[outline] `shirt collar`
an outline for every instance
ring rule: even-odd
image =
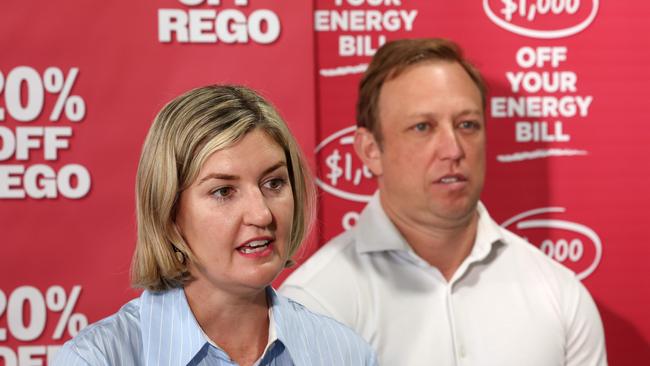
[[[162,292],[156,292],[144,291],[141,297],[140,315],[144,349],[145,363],[153,365],[162,364],[170,364],[178,357],[177,352],[181,353],[180,357],[181,365],[187,365],[203,348],[207,344],[213,344],[199,325],[190,309],[183,289],[173,289]],[[277,318],[284,319],[290,318],[291,314],[285,306],[291,306],[287,300],[277,295],[269,285],[266,290],[269,306],[269,333],[268,342],[263,355],[276,340],[280,340],[288,349],[296,349],[297,345],[288,346],[292,343],[291,337],[286,336],[301,331],[291,327],[278,328]],[[182,344],[186,347],[179,348],[177,344]],[[182,342],[177,341],[182,338]]]
[[[141,296],[140,316],[143,339],[144,354],[146,364],[170,364],[172,359],[177,360],[180,352],[180,364],[187,365],[205,345],[207,341],[190,308],[182,287],[161,292],[144,291]]]
[[[354,233],[357,245],[357,252],[362,253],[376,252],[393,250],[400,251],[410,251],[411,249],[406,240],[388,217],[380,203],[379,192],[377,190],[362,212],[354,229]]]
[[[386,214],[381,204],[379,197],[379,191],[377,191],[362,212],[356,225],[354,233],[357,245],[357,252],[364,253],[386,251],[412,251],[409,244]],[[499,242],[505,242],[502,238],[501,229],[490,217],[484,205],[480,202],[477,203],[477,212],[479,216],[476,238],[471,252],[469,256],[470,262],[479,261],[485,258],[491,251],[494,243]]]
[[[308,349],[309,345],[304,343],[304,337],[295,336],[300,334],[304,334],[304,330],[300,320],[297,316],[296,307],[302,306],[282,296],[279,296],[274,289],[269,286],[267,289],[267,296],[272,313],[275,320],[275,329],[277,340],[282,343],[293,361],[294,365],[299,365],[300,357],[296,357],[301,353]]]
[[[473,248],[468,258],[472,261],[480,261],[486,258],[492,250],[496,243],[506,243],[501,233],[501,228],[497,223],[493,221],[482,202],[478,202],[477,211],[479,218],[477,226],[477,232]]]
[[[278,340],[277,333],[277,326],[274,314],[273,313],[273,309],[271,295],[271,291],[274,294],[273,290],[269,285],[266,290],[268,304],[269,304],[268,314],[269,318],[269,324],[267,344],[265,347],[263,352],[259,359],[254,363],[254,366],[258,366],[264,358],[274,344]]]
[[[269,322],[268,341],[265,350],[264,354],[276,340],[278,340],[277,331],[277,325],[275,321],[275,317],[273,313],[272,307],[270,307],[269,312]],[[268,294],[268,291],[273,291],[273,290],[269,285],[267,292]]]
[[[462,279],[473,264],[486,260],[491,253],[497,250],[497,245],[506,243],[502,236],[500,227],[492,220],[483,204],[480,201],[477,206],[477,212],[479,216],[475,241],[471,251],[458,268],[451,279],[451,283],[456,283]]]

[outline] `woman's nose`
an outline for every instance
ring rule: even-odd
[[[264,228],[272,224],[272,214],[267,202],[266,198],[259,189],[253,189],[247,196],[243,214],[244,224],[256,226]]]

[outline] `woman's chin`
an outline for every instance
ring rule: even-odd
[[[200,276],[194,276],[196,282],[202,283],[210,287],[235,294],[244,294],[257,291],[261,291],[271,284],[284,268],[284,262],[280,260],[274,260],[268,262],[255,264],[249,263],[246,265],[237,266],[236,270],[217,273],[202,272]],[[187,285],[192,286],[192,281]]]

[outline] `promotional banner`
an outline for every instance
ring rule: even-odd
[[[0,240],[4,252],[0,259],[0,366],[46,365],[58,347],[86,325],[116,312],[121,305],[139,294],[129,288],[129,264],[135,244],[135,173],[144,137],[158,110],[169,100],[192,88],[214,83],[236,83],[254,88],[276,105],[307,152],[315,147],[315,120],[314,49],[311,17],[313,5],[308,2],[280,2],[269,0],[162,0],[142,2],[46,1],[3,1],[0,14],[0,147]]]
[[[480,1],[318,0],[313,18],[318,50],[318,141],[314,152],[318,158],[318,184],[322,194],[320,213],[324,242],[353,226],[377,184],[353,151],[355,108],[359,79],[377,48],[387,41],[401,38],[440,37],[452,39],[463,48],[467,57],[481,72],[488,83],[487,128],[487,177],[482,199],[495,221],[528,240],[553,259],[573,270],[594,296],[604,322],[609,362],[613,365],[636,365],[650,363],[650,322],[645,314],[650,305],[650,279],[646,263],[650,256],[645,209],[650,203],[650,164],[644,163],[650,156],[650,148],[645,142],[650,134],[643,111],[650,97],[646,84],[650,81],[650,5],[643,2],[601,2],[597,0],[484,0]]]
[[[646,263],[650,257],[650,234],[645,230],[650,184],[650,131],[643,111],[650,99],[650,3],[585,0],[488,0],[442,1],[420,0],[344,0],[288,1],[258,0],[162,0],[145,2],[31,1],[5,0],[0,7],[0,223],[3,254],[0,258],[0,366],[46,365],[60,345],[87,325],[111,314],[139,292],[129,288],[129,266],[135,243],[135,174],[142,144],[155,114],[167,101],[192,88],[215,83],[234,83],[252,87],[275,104],[299,141],[314,169],[319,196],[316,245],[307,245],[299,259],[303,261],[320,245],[352,226],[377,186],[374,178],[353,151],[358,80],[377,49],[387,41],[401,38],[446,37],[458,43],[487,80],[487,177],[482,199],[495,221],[528,240],[547,255],[575,272],[596,300],[604,325],[610,365],[650,365],[650,278]],[[276,286],[288,275],[289,269],[276,280]]]

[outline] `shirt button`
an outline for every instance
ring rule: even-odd
[[[459,356],[462,360],[463,359],[467,357],[467,354],[465,349],[462,345],[459,350]]]

